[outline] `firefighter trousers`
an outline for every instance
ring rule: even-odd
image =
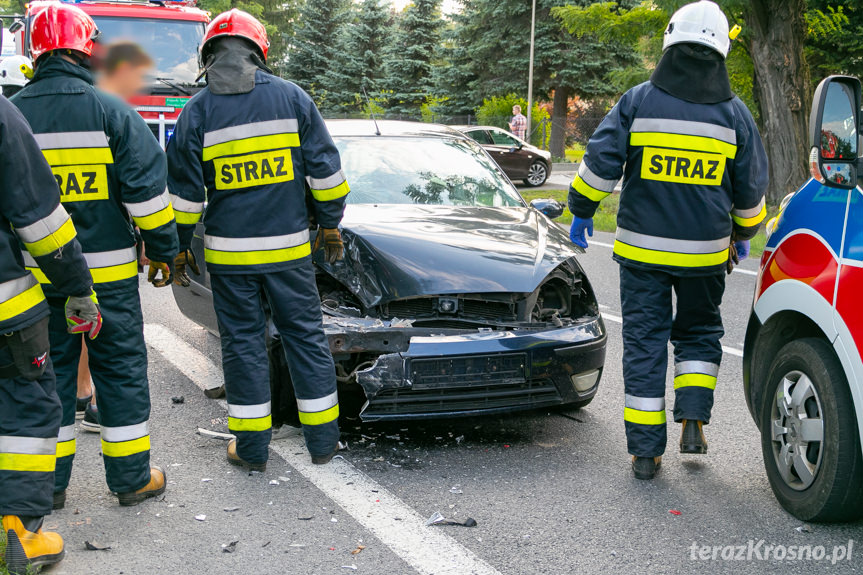
[[[629,453],[641,457],[655,457],[663,454],[666,446],[666,415],[665,398],[669,340],[673,343],[675,360],[674,379],[675,400],[673,415],[676,422],[686,419],[709,423],[722,351],[720,340],[724,333],[719,309],[725,286],[725,274],[693,277],[676,276],[665,272],[620,265],[620,290],[623,327],[623,371],[625,390],[624,418]],[[672,293],[677,296],[676,310],[673,309]]]
[[[79,336],[74,337],[67,334],[64,310],[65,299],[48,297],[51,313],[50,331],[52,356],[57,377],[57,388],[63,407],[63,418],[58,440],[58,457],[54,491],[64,491],[69,483],[75,451],[75,418],[77,387],[77,373],[82,343],[86,340],[89,356],[89,367],[95,389],[101,429],[101,447],[108,487],[112,492],[123,493],[140,489],[150,481],[150,438],[148,428],[150,401],[147,371],[147,352],[143,332],[143,323],[138,287],[133,290],[97,293],[104,326],[95,341]]]
[[[61,420],[61,405],[55,389],[55,377],[49,357],[45,371],[39,379],[34,381],[22,378],[0,378],[0,516],[7,515],[40,517],[51,514],[58,431]],[[0,348],[0,367],[12,365],[12,357],[7,346]]]
[[[266,342],[267,324],[263,298],[267,300],[274,324],[281,337],[308,450],[314,456],[328,455],[336,448],[339,438],[338,420],[339,410],[334,364],[323,329],[320,302],[311,261],[307,259],[300,267],[276,272],[210,275],[213,299],[221,337],[222,359],[229,414],[229,429],[237,438],[237,454],[250,464],[267,462],[272,429],[269,365]]]

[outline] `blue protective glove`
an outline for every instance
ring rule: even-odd
[[[750,251],[750,240],[739,240],[734,243],[735,248],[737,252],[738,257],[738,261],[742,261],[748,258]]]
[[[593,234],[593,218],[580,218],[574,215],[570,232],[570,239],[576,245],[586,249],[588,246],[585,231],[591,238]]]

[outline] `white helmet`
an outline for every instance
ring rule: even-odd
[[[721,54],[724,59],[727,55],[730,47],[729,28],[727,18],[717,4],[709,0],[703,0],[688,4],[682,7],[673,14],[664,34],[663,45],[663,51],[674,44],[685,43],[695,43],[704,45],[714,49]]]
[[[22,87],[27,84],[28,79],[22,70],[22,65],[32,69],[32,63],[30,59],[24,56],[19,55],[15,55],[3,59],[0,63],[0,86],[4,86],[9,85]]]

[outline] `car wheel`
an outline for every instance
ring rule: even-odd
[[[762,450],[768,478],[778,501],[790,513],[803,521],[847,521],[863,516],[863,460],[853,401],[843,369],[831,346],[821,339],[807,338],[790,342],[780,350],[770,370],[761,411]]]
[[[543,185],[546,181],[548,177],[548,169],[545,163],[541,161],[536,161],[530,166],[527,178],[523,179],[525,184],[532,187],[537,187]]]

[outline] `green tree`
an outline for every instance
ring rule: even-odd
[[[389,112],[402,114],[417,118],[421,117],[422,108],[433,92],[432,66],[440,43],[442,21],[439,8],[441,0],[414,0],[413,4],[408,5],[398,19],[393,41],[386,53],[386,88],[392,92],[389,99]]]
[[[845,74],[863,77],[863,5],[858,1],[848,1],[840,3],[830,0],[808,0],[808,10],[806,16],[808,31],[805,49],[806,59],[811,71],[813,83],[831,74]]]
[[[367,104],[363,95],[364,87],[370,98],[375,100],[385,88],[383,55],[387,49],[391,35],[392,15],[390,6],[382,0],[364,0],[354,6],[350,25],[343,27],[337,42],[337,51],[341,56],[340,62],[329,69],[327,83],[331,88],[331,108],[340,112],[367,112]]]
[[[329,82],[332,77],[327,75],[329,69],[340,65],[343,60],[342,54],[338,52],[337,41],[347,20],[349,4],[348,0],[305,0],[299,10],[299,21],[292,43],[288,50],[288,59],[285,68],[286,78],[296,83],[310,94],[323,111],[331,109],[330,98],[335,89]]]

